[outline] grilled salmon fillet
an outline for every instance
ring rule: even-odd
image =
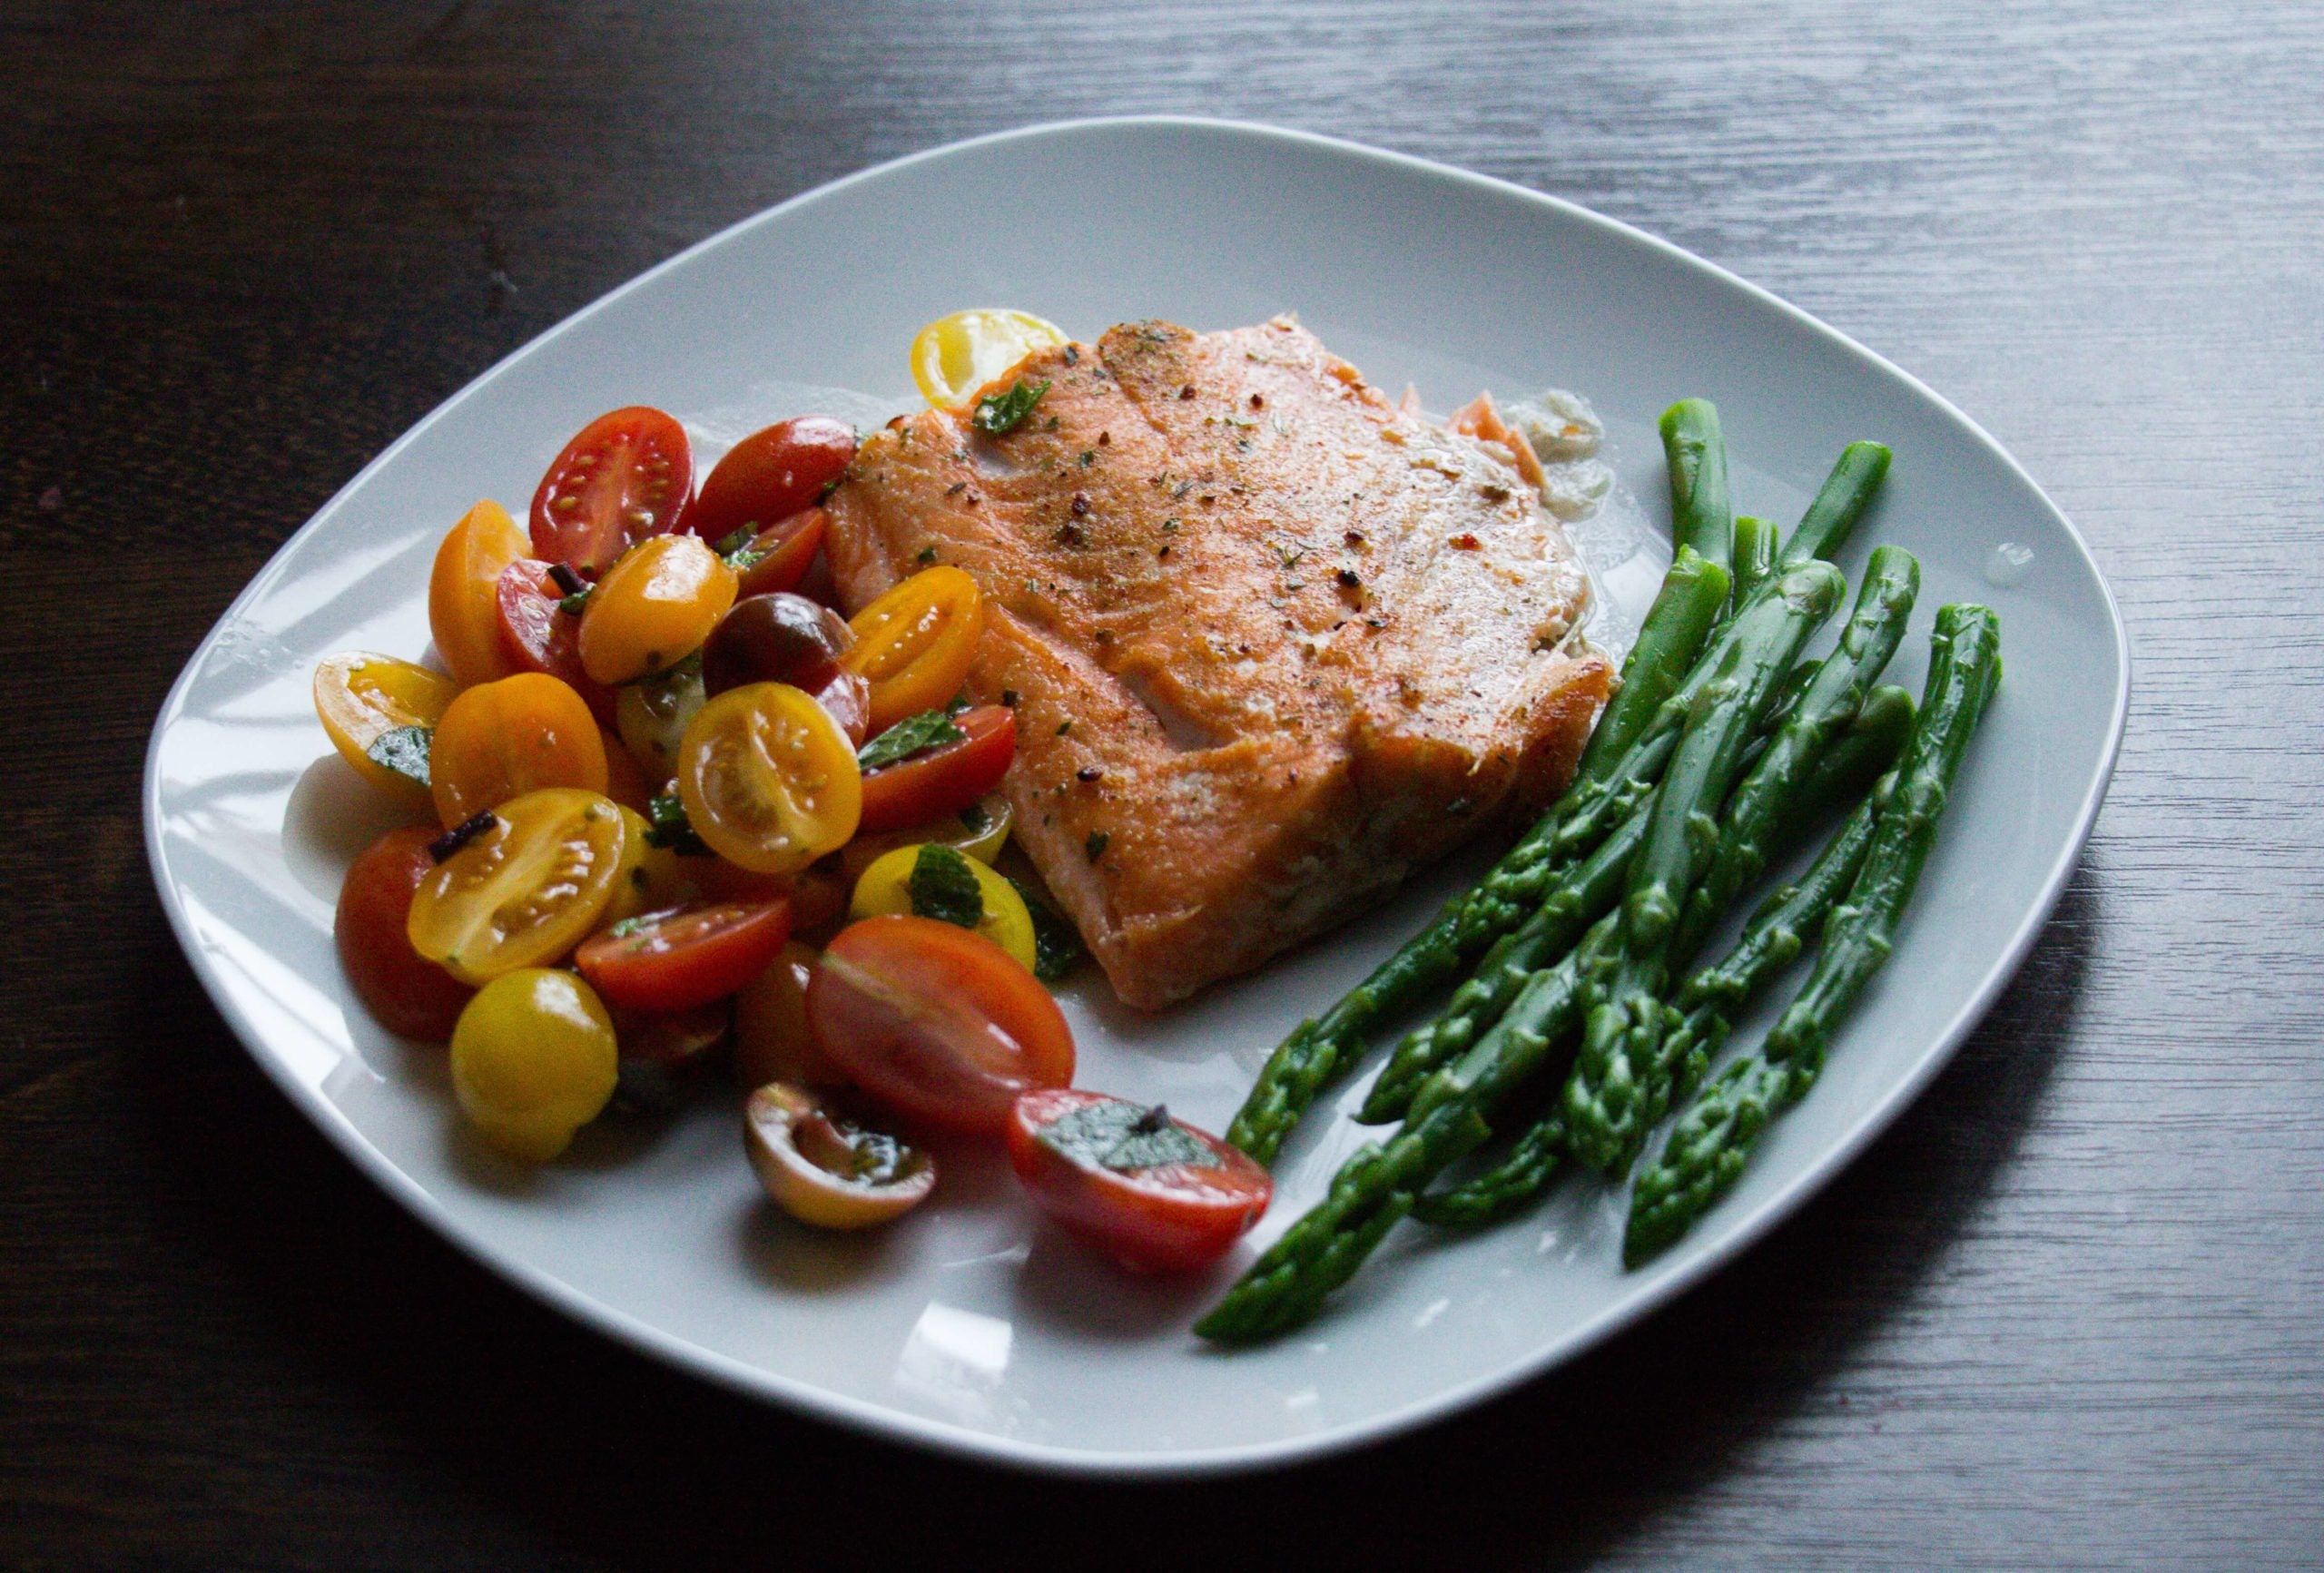
[[[1154,1009],[1249,968],[1345,918],[1473,831],[1562,791],[1610,683],[1610,667],[1573,638],[1589,595],[1584,569],[1503,448],[1442,428],[1391,402],[1291,319],[1206,334],[1149,320],[1037,354],[1000,383],[1049,384],[1027,420],[997,438],[976,430],[966,412],[923,411],[871,436],[830,501],[829,555],[842,601],[852,611],[923,565],[950,563],[979,581],[987,615],[971,694],[1018,708],[1019,746],[1006,781],[1019,840],[1126,1003]]]

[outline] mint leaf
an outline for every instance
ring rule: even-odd
[[[980,399],[971,418],[971,422],[977,429],[990,437],[1000,437],[1012,430],[1024,421],[1051,385],[1047,379],[1029,384],[1019,379],[1002,393],[987,396]]]
[[[1054,982],[1065,978],[1088,957],[1078,929],[1028,884],[1012,877],[1009,880],[1027,904],[1034,931],[1036,956],[1035,974],[1043,982]]]
[[[913,914],[975,930],[983,916],[982,889],[965,855],[941,843],[929,843],[921,847],[908,882]]]
[[[710,856],[710,849],[692,828],[682,799],[675,794],[664,793],[650,800],[646,815],[648,828],[645,839],[649,846],[674,850],[682,855]]]
[[[869,741],[859,752],[859,766],[867,772],[940,746],[965,740],[967,734],[954,724],[950,715],[940,710],[930,710],[907,717]]]
[[[429,758],[433,729],[424,725],[411,725],[391,729],[377,736],[364,751],[368,759],[425,788],[430,784]]]
[[[1217,1168],[1217,1155],[1205,1143],[1171,1119],[1161,1105],[1147,1108],[1125,1100],[1108,1099],[1078,1106],[1039,1132],[1037,1139],[1073,1162],[1124,1173],[1174,1165]]]

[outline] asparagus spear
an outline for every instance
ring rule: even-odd
[[[1718,809],[1732,785],[1752,736],[1806,639],[1831,614],[1845,586],[1839,573],[1826,563],[1813,562],[1785,571],[1771,595],[1753,604],[1736,622],[1729,660],[1717,679],[1706,685],[1663,783],[1646,842],[1632,861],[1621,919],[1622,943],[1610,979],[1592,983],[1593,1000],[1581,1049],[1566,1088],[1562,1111],[1572,1152],[1590,1165],[1611,1172],[1627,1165],[1647,1129],[1653,1057],[1669,1025],[1660,994],[1668,985],[1672,937],[1682,902],[1717,850]]]
[[[1670,406],[1660,418],[1659,428],[1666,451],[1672,502],[1674,541],[1690,546],[1708,560],[1725,567],[1731,560],[1733,524],[1730,508],[1726,447],[1716,406],[1707,399],[1687,398]]]
[[[1378,1242],[1443,1169],[1488,1138],[1487,1114],[1533,1070],[1579,1022],[1582,966],[1615,933],[1616,920],[1610,914],[1559,965],[1537,974],[1503,1018],[1457,1064],[1440,1071],[1424,1085],[1404,1126],[1384,1144],[1368,1144],[1341,1165],[1324,1199],[1279,1237],[1196,1326],[1196,1332],[1217,1342],[1247,1342],[1271,1337],[1312,1317],[1328,1294],[1351,1277]]]
[[[1909,552],[1883,545],[1871,557],[1856,605],[1833,654],[1824,661],[1763,753],[1735,791],[1723,817],[1717,850],[1688,900],[1675,950],[1682,966],[1738,893],[1759,877],[1767,864],[1769,844],[1786,805],[1797,800],[1797,786],[1860,713],[1868,693],[1902,639],[1918,588],[1919,565]]]
[[[1415,1198],[1410,1214],[1415,1220],[1433,1226],[1470,1229],[1494,1224],[1516,1214],[1549,1187],[1564,1158],[1564,1126],[1555,1111],[1553,1099],[1551,1108],[1536,1118],[1521,1135],[1502,1159],[1490,1169],[1451,1190],[1424,1193]]]
[[[1747,602],[1760,585],[1776,573],[1778,541],[1777,529],[1769,522],[1754,516],[1738,515],[1733,523],[1733,552],[1734,603],[1738,606]]]
[[[1859,441],[1848,444],[1784,547],[1778,566],[1790,567],[1813,558],[1834,559],[1883,483],[1890,465],[1891,450],[1877,442]]]
[[[1819,1071],[1835,1028],[1892,950],[1894,932],[1929,854],[1953,779],[2001,676],[1998,615],[1981,605],[1957,604],[1939,609],[1933,638],[1931,664],[1920,710],[1888,804],[1883,811],[1866,864],[1846,900],[1834,910],[1816,968],[1805,988],[1768,1037],[1768,1057],[1791,1061],[1809,1083]]]
[[[1685,677],[1728,597],[1729,575],[1682,543],[1621,668],[1619,691],[1603,711],[1576,768],[1577,784],[1608,776]]]
[[[1879,715],[1871,724],[1851,729],[1819,762],[1782,819],[1779,834],[1787,845],[1836,804],[1854,801],[1858,804],[1798,885],[1780,888],[1754,913],[1737,946],[1719,962],[1696,974],[1677,997],[1684,1016],[1660,1049],[1661,1077],[1683,1098],[1730,1029],[1729,1016],[1801,952],[1805,936],[1839,898],[1860,868],[1877,804],[1885,799],[1888,785],[1882,776],[1897,758],[1912,717],[1912,700],[1899,688],[1876,690]],[[1556,1099],[1521,1134],[1502,1163],[1452,1191],[1422,1195],[1413,1214],[1424,1222],[1472,1225],[1511,1215],[1540,1194],[1555,1175],[1555,1154],[1568,1137]]]
[[[1321,1018],[1302,1022],[1272,1054],[1226,1132],[1226,1139],[1262,1164],[1269,1163],[1318,1093],[1347,1069],[1378,1024],[1403,1011],[1519,921],[1541,895],[1552,867],[1549,848],[1580,846],[1584,853],[1653,785],[1676,742],[1676,730],[1661,714],[1686,688],[1680,678],[1694,664],[1728,591],[1727,572],[1682,549],[1647,616],[1623,669],[1621,691],[1609,706],[1578,769],[1576,785],[1506,854],[1476,889],[1452,900],[1426,929],[1404,944]],[[1633,747],[1641,731],[1658,723],[1667,737]]]
[[[1660,1153],[1639,1177],[1625,1240],[1625,1261],[1634,1266],[1678,1239],[1739,1176],[1767,1123],[1811,1090],[1828,1051],[1831,1035],[1893,948],[1895,929],[1921,874],[1959,763],[2001,677],[1998,620],[1987,607],[1965,605],[1944,607],[1938,614],[1928,685],[1895,786],[1870,831],[1861,870],[1825,923],[1823,948],[1809,980],[1757,1052],[1745,1055],[1722,1070],[1683,1113]],[[1732,981],[1705,990],[1714,997]]]

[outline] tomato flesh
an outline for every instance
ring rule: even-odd
[[[514,671],[537,673],[558,678],[578,693],[600,722],[610,727],[616,716],[615,692],[587,676],[579,651],[580,618],[560,610],[565,593],[554,579],[551,563],[524,557],[509,565],[500,575],[497,594],[501,646]]]
[[[333,938],[343,970],[366,1009],[392,1033],[429,1041],[448,1041],[461,1012],[475,991],[414,951],[406,929],[412,896],[436,866],[428,848],[437,833],[429,827],[409,827],[389,832],[361,853],[350,868],[338,899]]]
[[[936,565],[897,584],[862,609],[850,622],[856,640],[842,659],[844,667],[867,678],[871,685],[871,725],[875,733],[918,712],[942,706],[955,696],[973,663],[983,623],[980,592],[974,579],[959,568]]]
[[[1176,1273],[1206,1266],[1226,1253],[1265,1212],[1272,1197],[1272,1182],[1265,1170],[1221,1139],[1175,1120],[1158,1120],[1177,1135],[1167,1139],[1184,1155],[1162,1163],[1108,1165],[1105,1149],[1150,1110],[1106,1095],[1061,1087],[1029,1091],[1018,1099],[1005,1130],[1012,1165],[1042,1210],[1068,1233],[1135,1271]],[[1096,1142],[1061,1139],[1062,1122],[1080,1122],[1112,1134]],[[1092,1122],[1090,1116],[1118,1116]]]
[[[583,943],[575,957],[577,967],[609,1004],[630,1010],[679,1012],[732,995],[765,970],[782,949],[791,929],[788,902],[777,900],[755,904],[724,904],[682,907],[628,919]]]
[[[636,541],[680,529],[692,491],[691,447],[682,426],[664,411],[643,406],[614,410],[585,426],[550,466],[534,496],[528,523],[534,556],[565,564],[591,577],[600,575]]]
[[[956,813],[998,786],[1014,756],[1017,737],[1015,711],[1002,706],[978,706],[960,713],[953,723],[966,737],[863,775],[861,831],[885,831]]]
[[[812,507],[783,520],[755,535],[748,545],[749,564],[738,570],[741,576],[740,594],[743,596],[798,590],[822,546],[829,516],[822,507]]]
[[[855,433],[849,424],[829,416],[811,415],[780,422],[743,438],[724,456],[706,477],[688,513],[684,528],[714,543],[745,526],[759,532],[812,506],[844,473],[857,448]]]
[[[988,1135],[1002,1134],[1019,1096],[1036,1087],[1064,1086],[1071,1078],[1076,1056],[1071,1033],[1054,1000],[1030,973],[990,940],[950,924],[911,916],[880,916],[858,921],[835,937],[816,967],[807,992],[808,1022],[818,1047],[871,1096],[902,1114],[947,1128]]]

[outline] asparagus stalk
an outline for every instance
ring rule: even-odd
[[[1682,550],[1648,615],[1623,669],[1621,691],[1609,706],[1578,769],[1575,786],[1501,860],[1475,890],[1455,898],[1427,928],[1404,944],[1321,1018],[1304,1021],[1273,1052],[1227,1130],[1226,1139],[1260,1163],[1268,1164],[1321,1090],[1347,1071],[1378,1025],[1406,1010],[1518,922],[1539,899],[1552,870],[1551,847],[1587,852],[1653,785],[1676,742],[1676,728],[1662,714],[1688,691],[1681,679],[1694,664],[1728,591],[1726,570]],[[1637,745],[1640,732],[1657,725],[1666,736]]]
[[[1534,973],[1555,963],[1576,941],[1586,928],[1610,909],[1622,893],[1630,860],[1644,841],[1655,797],[1650,791],[1625,822],[1587,858],[1560,873],[1548,896],[1525,923],[1496,942],[1470,978],[1460,987],[1439,1016],[1412,1031],[1399,1044],[1354,1117],[1362,1124],[1385,1124],[1403,1117],[1413,1092],[1428,1076],[1468,1049],[1499,1018]]]
[[[1890,465],[1891,450],[1877,442],[1857,441],[1846,447],[1782,551],[1778,566],[1787,568],[1814,558],[1834,559],[1883,483]]]
[[[1278,1238],[1195,1328],[1198,1334],[1217,1342],[1250,1342],[1275,1335],[1312,1317],[1330,1293],[1347,1281],[1386,1233],[1443,1170],[1488,1138],[1488,1114],[1534,1070],[1579,1022],[1583,965],[1615,935],[1616,920],[1610,914],[1559,965],[1537,974],[1507,1014],[1461,1061],[1429,1078],[1403,1126],[1384,1144],[1368,1144],[1341,1165],[1324,1199]]]
[[[1870,830],[1860,870],[1825,923],[1823,948],[1809,980],[1756,1053],[1745,1054],[1720,1072],[1683,1113],[1660,1153],[1639,1177],[1626,1234],[1625,1262],[1636,1266],[1677,1239],[1738,1180],[1768,1123],[1810,1091],[1827,1054],[1832,1034],[1893,948],[1895,928],[1918,881],[1961,759],[2001,677],[1998,619],[1982,605],[1953,605],[1939,610],[1927,689],[1894,787]],[[1730,978],[1705,987],[1711,998],[1734,988]]]
[[[1787,846],[1837,805],[1853,801],[1857,805],[1799,884],[1780,889],[1755,911],[1737,946],[1720,962],[1696,974],[1677,997],[1684,1015],[1661,1048],[1662,1077],[1672,1086],[1671,1096],[1686,1096],[1730,1029],[1730,1014],[1798,956],[1807,932],[1837,901],[1860,868],[1876,807],[1888,790],[1883,775],[1896,760],[1910,724],[1913,703],[1901,688],[1877,689],[1865,713],[1873,723],[1851,729],[1818,763],[1783,817],[1779,833]],[[1507,1155],[1491,1169],[1451,1191],[1424,1194],[1416,1201],[1413,1214],[1424,1222],[1471,1227],[1513,1214],[1548,1187],[1567,1136],[1557,1100],[1517,1137]]]
[[[1777,528],[1764,519],[1754,516],[1738,515],[1733,522],[1733,599],[1738,607],[1748,601],[1758,586],[1776,573],[1778,543]]]
[[[1856,605],[1833,654],[1823,662],[1765,751],[1734,792],[1723,817],[1717,850],[1688,899],[1675,949],[1681,966],[1738,894],[1758,878],[1767,866],[1769,846],[1786,806],[1798,800],[1798,785],[1860,713],[1870,690],[1901,642],[1919,585],[1917,560],[1901,548],[1883,545],[1871,557]]]
[[[1834,909],[1816,968],[1805,988],[1768,1037],[1769,1058],[1791,1061],[1809,1083],[1819,1071],[1836,1027],[1892,950],[1894,932],[1928,857],[1955,775],[2001,676],[1998,616],[1989,608],[1970,603],[1940,608],[1932,641],[1932,661],[1922,703],[1889,802],[1883,811],[1863,870],[1845,902]]]
[[[1729,575],[1726,570],[1681,544],[1622,667],[1618,693],[1607,705],[1576,768],[1577,784],[1609,776],[1689,672],[1728,597]]]
[[[1672,502],[1674,542],[1695,548],[1704,558],[1723,567],[1731,561],[1733,525],[1729,498],[1727,454],[1717,408],[1709,400],[1689,398],[1672,405],[1660,417],[1659,428],[1666,451]]]
[[[1704,690],[1662,785],[1646,841],[1631,863],[1629,890],[1621,911],[1622,943],[1609,981],[1592,984],[1593,1001],[1581,1053],[1568,1082],[1562,1109],[1571,1151],[1585,1162],[1610,1173],[1627,1165],[1648,1128],[1654,1055],[1669,1025],[1660,994],[1667,986],[1672,940],[1682,902],[1717,850],[1718,813],[1740,768],[1746,749],[1804,642],[1833,611],[1845,586],[1840,574],[1827,564],[1811,562],[1784,573],[1771,595],[1757,602],[1735,621],[1728,663]]]

